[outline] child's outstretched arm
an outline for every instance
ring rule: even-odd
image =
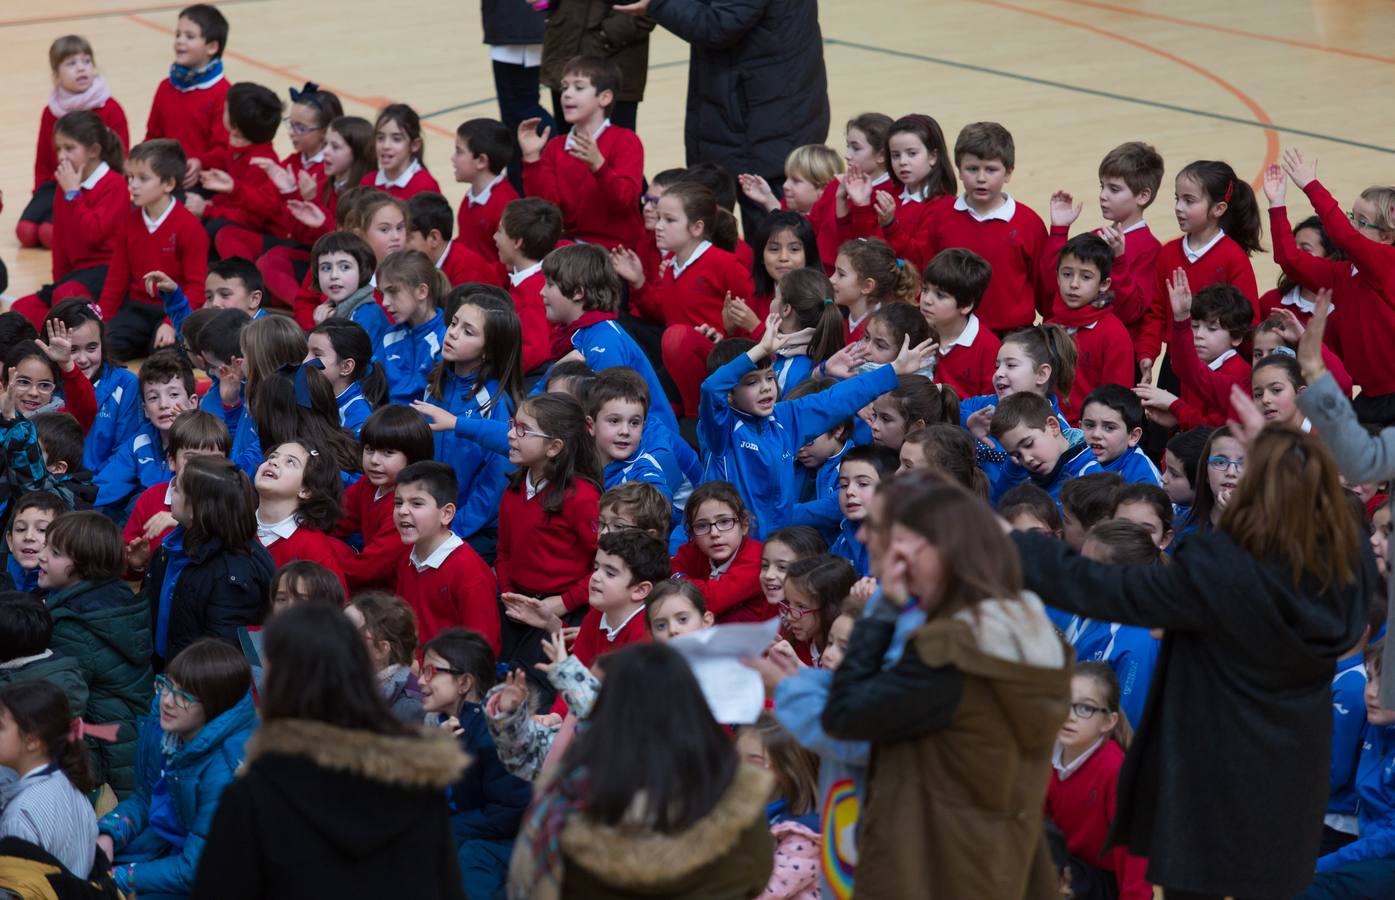
[[[1316,178],[1317,160],[1306,158],[1298,148],[1289,148],[1283,152],[1282,168],[1300,189],[1305,192],[1322,222],[1324,229],[1334,243],[1356,267],[1361,276],[1372,283],[1384,285],[1395,275],[1395,252],[1386,244],[1368,239],[1360,233],[1341,208],[1337,201]],[[1395,305],[1395,297],[1387,296],[1387,291],[1380,291],[1380,295],[1389,304]]]
[[[560,726],[542,726],[529,712],[527,677],[522,670],[514,670],[486,694],[483,706],[487,726],[494,741],[499,760],[512,775],[532,781],[538,777],[558,732]]]
[[[775,415],[794,430],[796,446],[802,446],[858,411],[881,395],[895,389],[900,375],[914,374],[927,365],[939,348],[934,338],[912,348],[907,336],[896,359],[890,364],[848,379],[824,391],[791,401],[783,401],[776,404]]]

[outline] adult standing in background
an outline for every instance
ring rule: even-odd
[[[539,103],[539,92],[544,36],[544,14],[526,0],[481,0],[481,13],[484,42],[489,45],[493,76],[500,113],[500,119],[514,137],[515,145],[513,157],[507,168],[509,179],[517,191],[522,192],[521,156],[516,143],[516,133],[519,123],[528,118],[547,118],[547,113]]]
[[[645,15],[691,45],[685,132],[687,165],[703,161],[720,164],[734,176],[744,173],[764,176],[777,197],[781,195],[785,157],[798,145],[825,142],[831,120],[817,0],[641,0],[614,8],[629,15]],[[744,234],[753,235],[765,211],[741,196]]]
[[[556,134],[563,134],[568,128],[561,110],[561,82],[567,62],[575,56],[594,56],[613,60],[621,70],[621,83],[609,118],[613,124],[631,130],[636,130],[638,104],[642,100],[647,79],[649,40],[655,21],[642,15],[634,16],[619,14],[608,0],[550,0],[543,40],[541,82],[551,89],[553,115],[556,123]],[[522,0],[500,0],[517,3]]]

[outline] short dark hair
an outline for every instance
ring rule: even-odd
[[[448,464],[432,460],[425,460],[408,464],[398,475],[396,484],[399,489],[405,485],[412,484],[420,485],[425,492],[430,495],[439,507],[456,503],[459,495],[459,483],[454,469]]]
[[[127,166],[139,162],[144,162],[161,182],[172,181],[177,189],[183,178],[187,162],[187,155],[178,141],[166,138],[158,138],[145,141],[132,147],[127,158]]]
[[[1032,429],[1044,430],[1048,420],[1056,416],[1051,404],[1045,397],[1032,392],[1020,391],[1013,394],[1003,400],[994,411],[990,424],[990,433],[998,441],[1009,431],[1019,426],[1025,426]]]
[[[231,437],[223,418],[199,409],[185,410],[177,416],[171,426],[166,441],[166,452],[172,459],[182,450],[204,450],[217,452],[226,456],[231,450]]]
[[[1141,401],[1132,390],[1121,385],[1109,383],[1095,388],[1086,397],[1080,408],[1082,417],[1087,408],[1093,404],[1102,405],[1119,414],[1127,432],[1144,426],[1144,413]]]
[[[206,327],[219,315],[224,312],[241,312],[241,310],[226,310],[205,306],[191,311],[189,315],[182,324],[181,330],[186,348],[193,354],[202,355],[206,348],[202,340]]]
[[[562,359],[545,372],[544,391],[551,393],[553,384],[562,380],[571,380],[573,383],[569,392],[580,404],[585,405],[591,387],[595,382],[596,374],[583,359]]]
[[[999,500],[998,511],[1003,518],[1009,520],[1020,514],[1026,513],[1040,520],[1052,531],[1060,532],[1062,528],[1060,513],[1056,503],[1046,491],[1034,484],[1025,482],[1007,491]]]
[[[606,369],[598,373],[587,394],[586,401],[587,415],[593,419],[599,415],[601,410],[606,403],[618,400],[640,403],[647,415],[651,399],[647,383],[640,374],[631,368],[618,366]]]
[[[595,89],[598,95],[605,91],[611,91],[617,95],[622,86],[622,71],[617,63],[611,58],[582,55],[570,58],[563,67],[562,76],[575,75],[586,77]],[[612,107],[608,106],[604,110],[609,113]]]
[[[583,309],[611,311],[617,308],[621,289],[619,277],[614,270],[605,249],[593,244],[572,244],[551,250],[542,261],[542,270],[545,280],[555,285],[560,293],[569,299],[580,292]]]
[[[954,149],[954,160],[957,168],[965,155],[972,155],[982,160],[1000,160],[1009,172],[1015,168],[1015,146],[1011,133],[1003,126],[996,122],[975,122],[964,126],[957,137]]]
[[[428,237],[432,231],[438,231],[443,240],[449,242],[454,235],[454,216],[450,204],[443,195],[429,190],[415,194],[407,200],[407,227],[409,232],[419,233],[424,237]]]
[[[67,463],[67,472],[71,474],[83,468],[83,459],[85,448],[85,437],[82,427],[73,416],[66,412],[51,411],[38,414],[32,419],[46,464],[51,466],[59,462]]]
[[[273,139],[280,124],[284,109],[283,103],[277,95],[268,88],[251,82],[240,82],[230,87],[226,96],[226,104],[229,123],[248,141],[253,144],[267,143]]]
[[[228,256],[209,264],[208,274],[217,276],[225,280],[240,280],[249,293],[262,293],[264,297],[266,292],[264,277],[255,263],[247,258],[239,256]]]
[[[598,550],[617,557],[624,561],[631,574],[631,585],[647,582],[656,583],[669,577],[671,573],[671,561],[665,542],[639,529],[626,529],[601,535],[598,539]]]
[[[1113,472],[1094,472],[1067,480],[1060,488],[1060,504],[1063,511],[1074,517],[1084,529],[1088,530],[1098,522],[1110,516],[1114,507],[1115,495],[1124,482],[1121,476]]]
[[[214,5],[201,3],[188,6],[180,11],[178,18],[186,18],[198,25],[206,42],[217,42],[218,49],[214,56],[221,57],[225,51],[229,32],[229,24],[221,12]]]
[[[48,649],[52,634],[52,617],[44,601],[36,595],[18,591],[2,591],[0,595],[0,662],[41,654]]]
[[[205,637],[190,644],[169,662],[165,674],[183,690],[193,695],[203,706],[206,718],[209,722],[238,705],[248,694],[252,686],[251,668],[245,655],[238,649],[220,639]]]
[[[1244,339],[1252,331],[1253,307],[1250,302],[1238,288],[1228,283],[1219,283],[1206,286],[1197,292],[1193,301],[1191,313],[1193,319],[1201,322],[1214,323],[1227,330],[1233,339]]]
[[[1203,426],[1199,426],[1174,436],[1167,441],[1165,449],[1177,457],[1181,463],[1189,485],[1194,487],[1197,483],[1202,456],[1208,447],[1213,429]]]
[[[38,332],[32,323],[21,313],[14,311],[8,311],[0,314],[0,346],[9,347],[26,340],[35,340],[38,336]]]
[[[899,467],[899,453],[885,446],[871,444],[851,447],[843,454],[840,465],[850,462],[861,462],[872,466],[881,479],[886,479],[895,474]]]
[[[69,511],[68,506],[58,495],[48,491],[36,490],[27,492],[21,496],[11,509],[8,528],[13,526],[15,519],[22,513],[30,509],[37,509],[49,512],[55,517]]]
[[[971,250],[964,248],[948,248],[936,254],[926,266],[923,272],[923,283],[926,288],[933,287],[954,297],[958,309],[975,310],[981,302],[992,275],[992,267],[987,261]]]
[[[246,311],[239,309],[222,309],[211,319],[206,327],[198,333],[198,346],[201,353],[215,358],[218,362],[227,363],[233,359],[242,357],[241,338],[242,332],[253,320]]]
[[[1117,517],[1119,507],[1126,503],[1141,503],[1151,506],[1157,515],[1165,530],[1173,528],[1174,510],[1171,501],[1166,492],[1158,485],[1146,482],[1136,482],[1121,485],[1115,493],[1113,506],[1110,512],[1111,517]]]
[[[310,263],[312,272],[317,272],[319,260],[322,256],[338,252],[344,253],[354,259],[359,269],[359,288],[369,284],[377,270],[377,261],[373,250],[361,236],[346,230],[336,230],[322,236],[312,246]]]
[[[471,153],[476,156],[487,156],[489,170],[496,174],[504,171],[512,160],[514,135],[513,131],[498,120],[486,118],[476,118],[464,122],[458,126],[456,133],[466,144]]]
[[[429,427],[421,414],[409,407],[397,404],[387,404],[374,411],[363,424],[360,434],[360,442],[364,448],[401,451],[407,457],[409,464],[430,460],[434,457],[435,449],[434,439]]]
[[[756,342],[748,338],[730,337],[717,342],[709,353],[707,360],[707,370],[709,375],[728,363],[742,355],[752,348],[756,346]],[[770,368],[772,364],[770,357],[766,356],[759,362],[755,363],[755,368]]]
[[[540,198],[532,197],[513,200],[505,206],[500,222],[503,232],[511,239],[521,241],[521,253],[530,260],[542,260],[554,249],[561,235],[563,224],[561,211],[555,204]]]
[[[75,573],[81,580],[102,581],[118,578],[124,569],[124,544],[120,530],[114,521],[102,513],[90,510],[64,513],[55,518],[45,534],[48,544],[73,560]]]
[[[1088,528],[1086,539],[1094,541],[1106,549],[1107,559],[1098,561],[1112,565],[1133,566],[1158,564],[1163,558],[1162,550],[1158,547],[1144,526],[1129,520],[1113,518],[1104,518]]]
[[[715,480],[702,483],[692,491],[685,506],[684,513],[685,524],[691,537],[692,524],[699,508],[704,502],[713,501],[724,503],[732,508],[737,518],[744,522],[749,522],[749,515],[738,489],[728,481]]]
[[[727,169],[718,163],[708,160],[704,160],[694,163],[685,169],[679,182],[699,185],[707,188],[711,191],[718,206],[729,211],[734,210],[737,200],[737,181]]]
[[[1069,239],[1058,254],[1056,265],[1058,269],[1066,257],[1071,257],[1082,263],[1095,266],[1102,281],[1109,278],[1114,260],[1113,252],[1106,241],[1097,234],[1086,232]]]
[[[1098,179],[1115,178],[1122,180],[1134,195],[1149,191],[1150,197],[1147,206],[1156,200],[1164,173],[1164,160],[1152,145],[1137,141],[1131,141],[1114,148],[1106,154],[1099,166]]]
[[[184,386],[190,397],[194,397],[196,386],[193,369],[187,359],[175,348],[163,348],[152,353],[141,366],[138,382],[142,396],[149,385],[166,383],[170,381],[179,380]]]

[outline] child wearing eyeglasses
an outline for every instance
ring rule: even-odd
[[[780,637],[788,643],[803,664],[811,666],[819,665],[823,653],[829,644],[832,625],[839,616],[839,608],[860,576],[846,559],[829,553],[795,561],[789,568],[784,585],[784,599],[776,605],[781,617]]]
[[[179,896],[189,892],[222,791],[233,779],[245,755],[245,745],[259,722],[253,700],[251,669],[240,651],[219,639],[201,639],[179,653],[155,682],[156,689],[150,716],[142,722],[140,740],[147,763],[141,767],[135,791],[98,822],[97,847],[114,863],[113,876],[122,893],[156,896]]]
[[[1119,710],[1119,683],[1107,662],[1077,663],[1071,683],[1070,713],[1058,736],[1045,803],[1045,815],[1058,831],[1047,831],[1054,860],[1073,896],[1104,896],[1091,891],[1109,881],[1117,886],[1119,900],[1148,900],[1154,893],[1146,878],[1147,860],[1130,854],[1124,845],[1102,851],[1115,810],[1118,776],[1133,729]]]
[[[701,591],[718,624],[763,621],[774,617],[779,610],[766,602],[760,583],[762,543],[750,536],[751,522],[741,496],[731,482],[709,481],[694,489],[684,511],[688,542],[681,546],[672,561],[674,576],[686,578]]]

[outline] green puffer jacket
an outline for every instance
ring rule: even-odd
[[[50,595],[47,601],[54,623],[51,647],[77,660],[90,692],[85,719],[94,724],[116,722],[122,725],[116,743],[89,741],[98,782],[108,782],[121,799],[133,789],[138,717],[150,707],[153,679],[151,660],[153,652],[150,604],[144,595],[135,595],[123,581],[112,580],[100,582],[82,581]]]
[[[17,665],[15,661],[0,662],[0,690],[17,683],[41,680],[49,681],[61,689],[69,701],[71,714],[75,717],[85,717],[89,695],[89,689],[82,670],[74,658],[53,650],[48,650],[45,654]]]

